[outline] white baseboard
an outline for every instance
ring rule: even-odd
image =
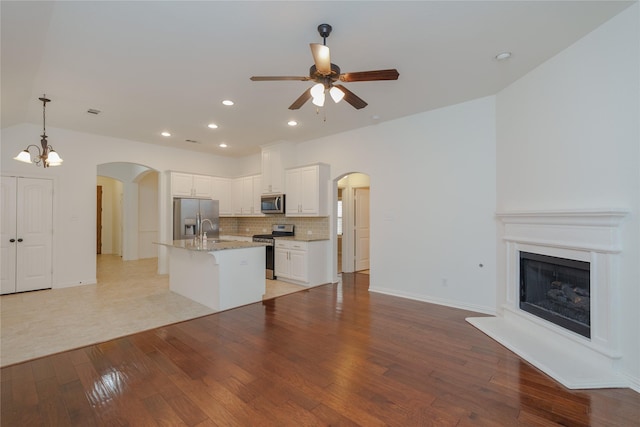
[[[369,291],[372,292],[414,300],[440,305],[480,313],[491,315],[495,315],[496,313],[495,309],[493,308],[463,303],[457,301],[435,298],[429,297],[421,295],[403,292],[399,292],[395,289],[390,289],[370,286]]]

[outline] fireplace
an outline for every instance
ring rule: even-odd
[[[526,252],[520,252],[520,295],[519,308],[525,311],[590,339],[590,263],[588,262]]]
[[[496,317],[476,317],[466,319],[473,325],[569,388],[594,388],[627,386],[626,380],[620,376],[618,369],[621,352],[620,333],[623,323],[616,305],[620,299],[618,269],[622,249],[621,224],[627,215],[625,209],[593,209],[585,210],[501,212],[497,214],[503,244],[499,246],[498,262],[502,264],[503,278],[497,286],[497,304]]]

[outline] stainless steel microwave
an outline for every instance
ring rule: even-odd
[[[285,213],[285,194],[270,194],[268,195],[261,195],[261,212],[265,214],[272,214]]]

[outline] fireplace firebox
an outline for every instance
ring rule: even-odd
[[[590,338],[590,262],[574,260],[526,252],[520,252],[520,309],[588,338]]]

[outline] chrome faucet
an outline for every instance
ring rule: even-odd
[[[212,231],[214,228],[213,223],[207,218],[200,220],[199,238],[202,240],[206,239],[206,232],[203,231],[203,226],[205,222],[208,222]]]

